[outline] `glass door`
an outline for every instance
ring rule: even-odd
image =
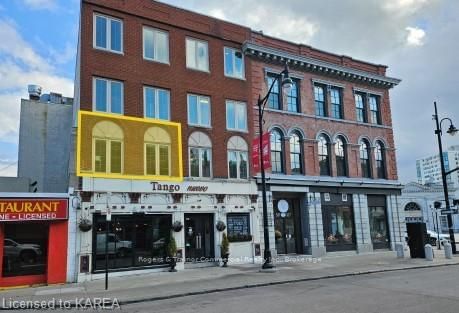
[[[209,261],[214,257],[213,240],[214,235],[213,228],[213,218],[212,214],[185,214],[185,252],[186,262],[204,262]]]
[[[297,242],[296,238],[297,236],[295,218],[295,208],[293,204],[294,201],[288,200],[287,201],[289,204],[289,209],[286,213],[282,214],[278,209],[277,205],[278,201],[276,199],[273,204],[274,204],[275,243],[276,249],[278,254],[293,254],[298,253],[297,246]]]

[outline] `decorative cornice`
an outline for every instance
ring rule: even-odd
[[[331,63],[308,57],[292,54],[281,50],[263,46],[250,42],[244,42],[242,49],[245,54],[261,58],[284,63],[287,62],[291,66],[308,71],[319,72],[326,75],[333,76],[341,79],[357,81],[377,86],[381,88],[391,88],[399,84],[402,81],[399,79],[371,73]]]

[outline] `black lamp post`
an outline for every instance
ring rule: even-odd
[[[444,164],[443,152],[441,136],[442,136],[442,122],[446,120],[449,121],[450,125],[447,131],[447,133],[453,136],[459,131],[453,124],[451,119],[447,117],[439,120],[436,101],[434,103],[435,114],[433,116],[436,122],[436,127],[435,134],[437,135],[439,152],[440,161],[441,167],[442,180],[444,192],[445,201],[445,205],[447,216],[448,227],[452,249],[453,254],[456,254],[456,247],[454,233],[453,229],[452,214],[451,209],[448,192],[447,180],[447,176],[453,172],[459,170],[459,167],[450,171],[446,172]]]
[[[274,86],[276,82],[281,82],[281,86],[283,90],[289,90],[292,86],[293,82],[289,76],[288,67],[285,63],[285,68],[280,74],[276,76],[268,90],[267,94],[263,98],[259,95],[257,106],[258,104],[259,147],[260,165],[262,185],[262,195],[263,215],[264,237],[264,262],[262,268],[265,269],[270,269],[274,268],[272,261],[272,257],[270,248],[269,237],[269,233],[268,216],[267,207],[266,184],[266,180],[265,169],[263,161],[263,116],[266,104]]]

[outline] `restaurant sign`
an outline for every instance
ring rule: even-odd
[[[44,220],[55,220],[68,219],[68,199],[53,199],[49,198],[37,199],[30,199],[26,198],[18,199],[14,199],[0,198],[0,221],[21,221]]]

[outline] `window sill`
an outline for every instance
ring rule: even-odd
[[[186,69],[193,71],[199,72],[201,73],[210,74],[210,70],[204,70],[196,68],[188,67],[187,65]]]
[[[212,126],[201,125],[197,124],[192,124],[188,123],[188,125],[189,127],[198,128],[212,129]]]
[[[148,58],[144,56],[143,55],[143,60],[145,60],[145,61],[159,64],[166,65],[170,66],[170,61],[162,61]]]
[[[104,48],[98,47],[93,45],[93,49],[97,50],[98,51],[104,52],[111,53],[124,56],[124,51],[118,51]]]
[[[233,76],[225,74],[223,75],[227,78],[234,79],[245,82],[246,81],[246,77],[241,77]]]
[[[229,132],[234,132],[243,133],[247,134],[248,132],[248,130],[247,129],[243,130],[237,129],[231,129],[227,128],[226,130]]]

